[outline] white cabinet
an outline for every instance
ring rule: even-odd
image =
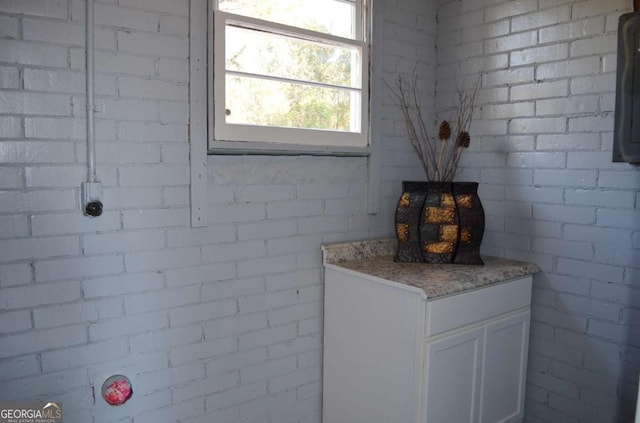
[[[452,422],[471,423],[475,422],[488,423],[504,423],[520,421],[523,417],[524,386],[527,356],[530,312],[526,311],[503,318],[499,318],[479,327],[470,330],[456,331],[425,341],[425,381],[424,400],[426,417],[424,421],[430,423],[448,423]]]
[[[422,289],[327,263],[325,267],[325,321],[324,344],[323,423],[507,423],[522,421],[528,344],[532,276],[528,275],[451,295],[429,299]]]

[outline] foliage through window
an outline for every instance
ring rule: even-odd
[[[327,146],[366,147],[368,143],[368,90],[369,60],[366,30],[367,25],[365,0],[218,0],[214,13],[213,76],[214,126],[215,141],[261,142]]]

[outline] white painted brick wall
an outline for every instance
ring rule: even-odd
[[[438,87],[437,106],[444,111],[450,104],[450,93],[456,88],[452,76],[472,73],[464,67],[474,55],[485,64],[479,109],[472,127],[472,151],[496,151],[503,159],[476,153],[464,164],[468,169],[480,167],[479,182],[487,216],[487,230],[483,246],[484,252],[536,262],[544,271],[534,279],[532,330],[526,404],[526,422],[541,423],[631,422],[640,368],[640,349],[638,323],[640,304],[640,251],[638,247],[640,171],[636,166],[611,162],[618,15],[630,10],[632,1],[564,0],[519,1],[513,0],[466,0],[444,2],[438,8]],[[474,53],[465,42],[482,43],[482,51]],[[508,56],[508,62],[499,62],[494,53]]]
[[[374,134],[381,147],[381,212],[374,216],[366,213],[367,167],[365,158],[309,157],[208,157],[208,228],[190,228],[188,127],[189,123],[189,0],[95,0],[95,29],[97,173],[104,186],[104,214],[95,220],[80,215],[80,185],[85,177],[85,101],[84,0],[4,0],[0,2],[0,399],[7,401],[63,401],[68,423],[171,422],[320,423],[322,290],[320,244],[327,242],[393,236],[393,214],[402,180],[424,177],[406,139],[400,114],[384,88],[382,134]],[[431,2],[388,0],[384,6],[384,25],[374,30],[383,40],[385,56],[380,59],[387,80],[419,68],[427,107],[432,110],[435,87],[435,8]],[[135,396],[122,408],[113,408],[93,399],[106,377],[120,372],[133,378]],[[494,36],[509,36],[506,21]],[[481,41],[467,51],[471,56],[484,47]],[[495,113],[509,113],[498,99]],[[530,110],[536,99],[522,98]],[[507,52],[495,58],[506,63]],[[506,96],[508,87],[496,80]]]

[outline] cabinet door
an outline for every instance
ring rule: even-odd
[[[486,328],[483,386],[481,392],[481,423],[506,423],[520,421],[523,417],[526,368],[528,349],[530,311],[528,311],[490,324]]]
[[[484,328],[479,328],[474,330],[458,333],[426,344],[425,379],[425,409],[426,423],[471,423],[478,420],[481,374]]]

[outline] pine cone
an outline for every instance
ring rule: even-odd
[[[463,131],[458,134],[457,138],[456,143],[458,147],[468,148],[470,145],[470,141],[471,139],[469,134],[467,131]]]
[[[443,120],[440,125],[439,128],[439,139],[442,141],[447,141],[451,136],[451,127],[447,120]]]

